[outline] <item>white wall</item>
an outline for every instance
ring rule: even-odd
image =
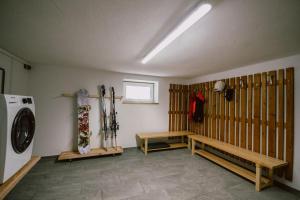
[[[287,67],[295,67],[295,126],[294,149],[294,171],[293,182],[279,180],[290,186],[300,190],[300,153],[299,155],[300,149],[300,105],[296,102],[300,102],[300,54],[298,55],[292,56],[260,63],[246,66],[218,73],[200,76],[189,80],[188,81],[189,84],[195,83],[199,83],[208,81],[221,79],[239,76],[257,73],[267,71],[274,70]]]
[[[97,90],[97,86],[101,84],[108,86],[114,86],[116,91],[116,95],[122,95],[122,79],[128,79],[151,80],[159,81],[159,104],[155,105],[143,104],[123,104],[117,100],[116,109],[118,113],[117,118],[120,124],[120,129],[118,137],[118,143],[124,147],[132,147],[136,146],[135,134],[140,132],[157,131],[163,131],[168,130],[168,125],[169,83],[174,82],[172,79],[168,79],[148,76],[141,76],[90,69],[61,67],[55,66],[35,66],[31,72],[29,83],[29,91],[30,95],[34,96],[36,105],[36,120],[37,126],[34,147],[34,153],[43,156],[56,155],[63,151],[74,149],[77,142],[77,136],[76,117],[77,111],[74,103],[74,99],[59,96],[63,93],[73,93],[81,88],[85,88],[92,94],[98,94]],[[96,99],[90,99],[92,108],[90,118],[90,125],[93,133],[92,138],[92,147],[97,147],[100,145],[99,130],[99,101]]]
[[[9,94],[26,95],[27,95],[28,91],[28,83],[29,75],[30,71],[24,69],[22,60],[19,59],[5,51],[1,49],[0,50],[0,67],[4,68],[6,71],[5,92],[5,93]]]

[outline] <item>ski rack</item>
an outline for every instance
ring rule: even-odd
[[[58,161],[68,160],[71,161],[75,159],[78,159],[92,157],[97,157],[102,156],[113,155],[122,154],[124,151],[122,147],[120,146],[116,147],[110,147],[106,149],[107,148],[97,148],[91,149],[91,151],[89,153],[85,154],[81,154],[77,151],[66,151],[61,153],[58,158]]]
[[[75,95],[68,93],[62,93],[61,96],[64,97],[75,97]],[[100,98],[100,96],[98,95],[89,95],[88,98]],[[123,96],[116,96],[115,99],[122,100]],[[109,99],[112,97],[108,96],[105,96],[105,98]]]

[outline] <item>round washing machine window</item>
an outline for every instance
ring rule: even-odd
[[[11,139],[13,148],[15,152],[19,154],[23,152],[27,149],[31,142],[33,138],[35,129],[35,118],[33,112],[28,108],[22,108],[17,114],[15,118],[12,126]]]

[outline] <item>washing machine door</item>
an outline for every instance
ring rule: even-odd
[[[35,129],[35,118],[33,112],[28,108],[22,108],[17,114],[13,122],[11,136],[12,146],[15,152],[19,154],[25,151],[28,147],[32,141],[34,135]]]

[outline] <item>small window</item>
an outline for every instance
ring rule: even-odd
[[[123,81],[124,95],[124,103],[158,103],[158,82],[151,81],[133,80],[125,80]]]

